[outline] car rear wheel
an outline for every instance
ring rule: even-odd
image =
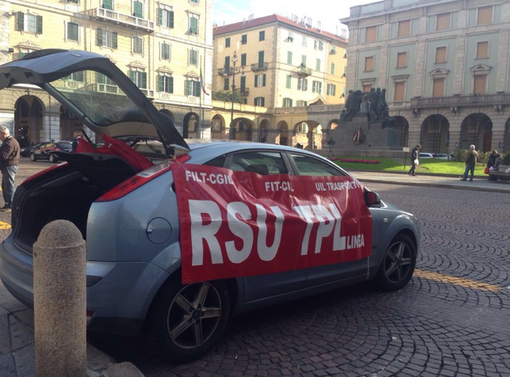
[[[209,351],[220,338],[225,330],[230,314],[230,300],[226,285],[220,281],[195,283],[186,285],[182,285],[175,279],[163,289],[156,305],[153,320],[153,327],[154,333],[167,357],[180,361],[189,361],[197,359]]]
[[[34,153],[31,153],[30,156],[30,160],[32,161],[36,161],[37,159]]]
[[[53,153],[49,155],[49,160],[52,164],[53,163],[57,162],[58,159]]]
[[[381,265],[374,281],[378,288],[391,291],[403,288],[409,281],[411,279],[415,269],[417,253],[415,244],[411,238],[404,234],[399,234],[394,238],[386,251]]]

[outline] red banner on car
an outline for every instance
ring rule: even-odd
[[[182,283],[265,274],[357,260],[371,256],[372,232],[372,220],[370,212],[364,201],[363,186],[356,180],[346,176],[330,177],[275,175],[261,175],[249,172],[237,172],[227,169],[200,165],[176,164],[172,167],[179,210],[182,266]]]

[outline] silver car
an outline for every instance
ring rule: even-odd
[[[90,328],[127,334],[149,328],[168,357],[184,361],[198,358],[209,350],[220,338],[231,315],[369,280],[382,290],[397,290],[405,286],[412,277],[415,268],[420,238],[418,221],[413,215],[382,201],[377,194],[364,187],[336,164],[311,152],[290,147],[259,143],[231,142],[187,143],[176,130],[171,119],[161,114],[141,92],[108,58],[90,52],[55,50],[42,50],[0,67],[0,89],[29,84],[45,89],[97,135],[108,135],[130,148],[127,154],[102,153],[100,148],[59,155],[64,162],[26,180],[16,190],[12,215],[12,232],[0,246],[0,277],[8,290],[23,303],[33,305],[32,248],[42,228],[55,219],[69,220],[77,226],[86,241],[87,253],[87,310]],[[367,255],[337,263],[310,265],[295,269],[285,267],[277,272],[243,273],[224,278],[183,283],[185,238],[180,227],[183,214],[177,195],[187,185],[177,184],[172,167],[177,165],[218,169],[228,176],[267,182],[274,177],[288,177],[316,182],[318,188],[324,188],[324,179],[349,183],[341,185],[331,184],[333,188],[352,186],[361,199],[352,214],[355,218],[362,212],[369,216],[371,227]],[[98,91],[96,83],[101,74],[117,85],[117,90],[109,93]],[[65,86],[65,78],[76,71],[84,71],[81,85]],[[298,251],[289,247],[293,237],[286,237],[277,251],[294,254]],[[282,201],[294,193],[290,190],[280,195]],[[318,223],[310,221],[305,226],[315,227]],[[116,142],[106,137],[111,148]],[[238,183],[233,182],[231,188],[236,191]],[[327,252],[319,247],[314,253]],[[216,272],[212,264],[207,272]],[[253,200],[258,200],[257,194],[251,193]],[[251,224],[254,229],[261,225]]]

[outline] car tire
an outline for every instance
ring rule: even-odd
[[[50,153],[48,160],[49,158],[49,162],[54,163],[58,161],[58,159],[56,155],[52,153],[51,155]]]
[[[164,287],[158,296],[153,315],[151,319],[153,332],[165,356],[175,361],[186,362],[198,359],[211,349],[221,337],[225,329],[230,316],[230,299],[228,289],[222,281],[203,282],[184,285],[180,284],[180,279],[173,279]]]
[[[31,153],[30,156],[29,155],[31,161],[36,161],[37,159],[34,153]]]
[[[416,265],[417,252],[415,243],[410,237],[404,234],[398,234],[391,242],[385,253],[378,272],[374,280],[375,287],[388,291],[398,290],[404,287],[411,279]]]

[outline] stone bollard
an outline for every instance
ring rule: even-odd
[[[34,316],[35,338],[35,371],[37,377],[85,377],[87,372],[86,311],[86,248],[85,243],[80,232],[74,224],[65,220],[57,220],[45,225],[33,247],[34,273]]]

